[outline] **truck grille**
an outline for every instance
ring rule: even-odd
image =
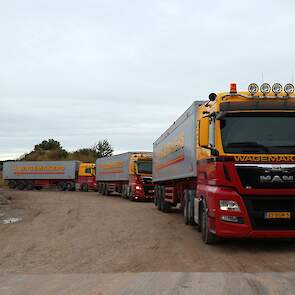
[[[249,188],[274,189],[278,188],[282,189],[295,188],[295,165],[282,165],[260,164],[254,164],[250,165],[242,164],[237,164],[236,166],[238,174],[242,184],[245,188]]]
[[[249,197],[243,197],[253,229],[256,230],[295,230],[295,196],[289,197],[284,196],[266,197],[262,197],[253,196]],[[265,219],[265,212],[291,212],[291,219]]]
[[[152,185],[148,186],[150,185],[145,185],[144,188],[144,192],[145,196],[154,196],[154,186]]]

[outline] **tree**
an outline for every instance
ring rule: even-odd
[[[40,152],[39,151],[57,150],[63,150],[62,146],[61,146],[60,142],[53,139],[49,139],[47,140],[43,140],[41,143],[34,146],[34,151]]]
[[[94,151],[95,149],[97,158],[100,158],[113,155],[113,151],[114,151],[111,145],[107,139],[100,141],[94,146]]]

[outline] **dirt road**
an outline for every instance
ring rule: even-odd
[[[200,235],[193,227],[185,226],[179,213],[164,214],[155,209],[153,203],[138,203],[127,201],[115,196],[111,197],[100,196],[96,193],[62,192],[12,192],[12,204],[13,210],[9,213],[13,217],[23,217],[22,221],[14,224],[0,225],[0,273],[36,274],[87,273],[142,272],[260,272],[280,272],[295,271],[295,243],[288,241],[251,241],[247,240],[239,241],[227,241],[215,246],[207,246],[202,243]]]

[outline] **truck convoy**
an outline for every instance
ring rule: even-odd
[[[104,195],[107,195],[114,192],[120,193],[122,197],[131,200],[153,200],[154,196],[154,186],[152,182],[152,153],[148,152],[129,152],[121,154],[97,159],[96,164],[96,177],[98,192]]]
[[[248,92],[237,92],[237,84],[231,84],[229,93],[209,94],[209,102],[195,101],[153,145],[153,180],[155,184],[155,204],[160,211],[168,212],[171,207],[179,205],[183,208],[184,223],[189,224],[196,224],[201,232],[203,241],[208,244],[215,242],[220,237],[295,237],[295,106],[294,85],[288,84],[283,88],[278,82],[272,86],[264,82],[260,87],[254,83],[249,85]]]
[[[28,189],[29,190],[36,188],[37,189],[47,188],[55,185],[60,191],[69,190],[79,190],[87,191],[90,189],[96,190],[95,171],[95,164],[91,163],[82,163],[78,161],[9,161],[3,163],[3,178],[7,181],[10,188],[16,188],[20,190]]]

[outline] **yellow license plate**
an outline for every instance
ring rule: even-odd
[[[291,212],[265,212],[265,219],[291,219]]]

